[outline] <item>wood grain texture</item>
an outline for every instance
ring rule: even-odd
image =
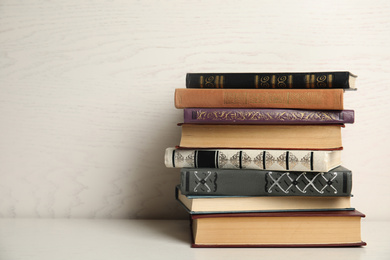
[[[371,202],[376,200],[385,201],[390,199],[387,188],[390,178],[388,172],[390,109],[388,79],[390,72],[390,4],[386,1],[255,1],[226,2],[222,1],[202,1],[198,2],[178,1],[30,1],[19,2],[6,0],[0,2],[0,217],[97,218],[187,218],[186,214],[174,199],[174,187],[179,181],[179,170],[165,168],[163,160],[165,148],[179,144],[180,128],[175,124],[182,121],[182,111],[173,108],[174,89],[184,87],[186,72],[328,71],[348,70],[358,75],[356,92],[346,92],[344,108],[356,110],[356,122],[343,129],[343,164],[354,172],[353,205],[369,217],[378,220],[388,219],[390,209]]]

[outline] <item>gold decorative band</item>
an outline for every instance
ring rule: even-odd
[[[305,78],[306,88],[310,88],[310,75],[308,74],[304,76],[306,77]]]
[[[328,76],[328,82],[329,88],[332,88],[333,76],[334,75],[330,74]]]
[[[315,88],[315,75],[313,75],[315,74],[311,75],[310,84],[311,82],[311,88]]]
[[[272,88],[275,88],[276,77],[277,76],[273,75],[272,74],[271,81]]]
[[[293,79],[292,75],[289,75],[288,78],[288,82],[289,88],[292,88]]]

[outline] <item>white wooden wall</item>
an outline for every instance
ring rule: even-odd
[[[328,1],[213,1],[132,1],[81,1],[77,0],[57,1],[32,0],[28,1],[2,0],[0,7],[0,217],[67,218],[186,218],[187,214],[174,199],[174,187],[179,181],[179,169],[165,169],[163,159],[165,147],[178,145],[181,129],[175,124],[182,121],[182,111],[174,109],[173,98],[174,88],[184,88],[186,72],[236,72],[317,71],[348,70],[358,75],[358,91],[345,93],[345,107],[356,111],[356,123],[343,129],[344,150],[343,155],[344,166],[354,170],[353,206],[367,214],[367,219],[382,220],[390,218],[390,179],[389,134],[390,122],[390,1],[363,1],[332,0]]]

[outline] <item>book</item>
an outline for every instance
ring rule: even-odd
[[[337,88],[349,90],[351,89],[355,89],[355,81],[357,76],[347,71],[340,71],[338,72],[292,72],[270,73],[187,73],[186,78],[186,88],[213,88],[238,89],[242,88],[253,89],[266,89],[270,88],[285,89],[320,89]]]
[[[366,216],[357,210],[351,211],[289,212],[236,213],[228,214],[204,214],[190,215],[191,219],[191,227],[193,242],[192,247],[333,247],[356,246],[363,246],[367,244],[361,240],[361,218]]]
[[[208,168],[231,169],[253,169],[264,170],[287,171],[328,171],[340,165],[341,165],[341,150],[319,151],[321,150],[282,150],[236,149],[182,149],[170,147],[165,150],[165,166],[169,168]]]
[[[341,129],[344,125],[216,125],[194,124],[182,124],[180,147],[185,148],[233,148],[276,149],[291,149],[312,150],[323,149],[334,150],[342,148]]]
[[[263,170],[240,170],[204,168],[206,169],[182,168],[181,173],[180,192],[185,195],[209,195],[236,196],[351,196],[352,184],[352,172],[344,167],[340,166],[326,172],[314,172],[296,171],[292,172]]]
[[[225,108],[227,109],[219,108],[184,108],[184,123],[207,124],[341,124],[354,123],[354,110],[308,110],[286,109],[243,109]]]
[[[175,107],[178,108],[262,108],[295,109],[330,110],[343,110],[343,89],[314,89],[310,90],[300,89],[217,89],[189,89],[183,88],[175,90]]]
[[[334,210],[354,210],[351,207],[351,197],[345,196],[332,197],[296,196],[295,197],[291,196],[189,196],[183,195],[177,186],[176,191],[176,198],[187,211],[191,214],[231,213],[244,212],[263,212],[267,211],[271,212],[290,211],[311,211]]]

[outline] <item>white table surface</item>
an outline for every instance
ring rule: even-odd
[[[284,248],[280,249],[270,248],[241,248],[209,249],[191,248],[188,221],[184,220],[103,220],[71,219],[0,219],[0,259],[5,260],[27,259],[32,260],[36,259],[43,260],[48,259],[52,260],[59,259],[73,260],[106,259],[125,260],[136,259],[225,259],[274,259],[314,259],[319,260],[324,259],[328,260],[339,259],[390,259],[390,222],[362,221],[362,238],[369,245],[361,248]]]

